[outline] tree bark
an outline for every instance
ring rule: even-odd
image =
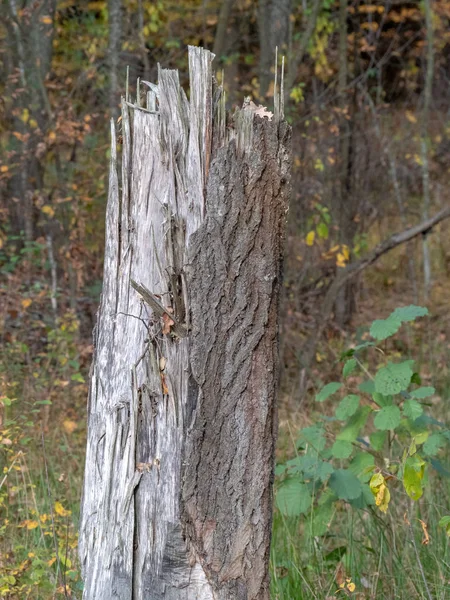
[[[213,90],[210,51],[190,47],[190,101],[180,86],[177,71],[159,70],[157,112],[150,97],[150,111],[122,102],[122,195],[119,194],[114,122],[112,126],[112,154],[108,205],[103,292],[95,336],[95,352],[90,381],[87,452],[80,533],[80,555],[85,583],[84,598],[91,600],[235,600],[269,600],[268,566],[272,508],[271,493],[276,422],[275,400],[277,387],[278,319],[282,250],[287,206],[290,129],[279,114],[261,117],[252,103],[238,112],[227,128],[221,89]]]

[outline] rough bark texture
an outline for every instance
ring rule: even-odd
[[[122,194],[118,187],[114,124],[108,205],[103,293],[95,338],[96,349],[91,373],[87,454],[80,534],[80,554],[85,583],[84,598],[91,600],[200,600],[269,599],[268,572],[277,372],[277,320],[283,236],[287,206],[289,128],[278,113],[270,121],[251,104],[236,113],[226,129],[221,89],[213,89],[210,52],[190,47],[190,101],[179,86],[177,71],[160,70],[157,92],[149,92],[147,110],[122,102]]]

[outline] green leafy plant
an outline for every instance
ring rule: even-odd
[[[342,501],[355,508],[364,509],[371,507],[384,513],[388,511],[390,499],[395,495],[417,501],[423,494],[430,468],[445,472],[439,460],[439,454],[450,439],[450,431],[446,425],[428,414],[429,399],[436,394],[432,386],[422,386],[419,374],[414,370],[414,360],[392,361],[386,349],[377,348],[376,343],[383,342],[398,332],[401,326],[429,314],[426,308],[411,305],[396,309],[387,319],[374,321],[370,328],[370,336],[376,341],[368,340],[345,352],[341,357],[343,382],[329,382],[316,394],[316,401],[323,404],[326,413],[319,416],[316,423],[301,430],[296,443],[297,456],[276,467],[278,478],[277,508],[287,517],[305,515],[313,536],[326,534],[334,512]],[[364,357],[370,351],[381,357],[376,372],[372,374]],[[440,526],[450,533],[448,517],[442,517]],[[334,400],[339,393],[342,398],[338,401]]]

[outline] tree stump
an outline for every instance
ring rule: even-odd
[[[274,115],[248,101],[231,116],[226,116],[224,92],[211,75],[214,55],[204,49],[189,47],[190,99],[179,84],[178,71],[159,69],[157,86],[148,84],[146,108],[141,106],[139,88],[136,102],[121,101],[122,185],[118,183],[115,124],[111,122],[112,146],[107,210],[103,291],[94,338],[95,352],[90,378],[87,450],[79,544],[84,583],[84,598],[90,600],[257,600],[269,599],[269,557],[278,370],[278,311],[282,270],[282,257],[289,184],[289,127],[283,119],[282,91],[276,89]]]

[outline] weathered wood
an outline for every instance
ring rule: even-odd
[[[273,116],[249,102],[226,123],[221,89],[213,89],[211,52],[189,47],[190,100],[179,85],[178,72],[160,69],[158,86],[151,86],[146,111],[122,102],[122,194],[118,184],[115,132],[113,123],[103,291],[95,337],[95,352],[90,381],[87,453],[80,533],[80,554],[85,584],[85,600],[238,600],[268,599],[268,567],[271,520],[271,490],[276,423],[277,341],[278,306],[289,169],[289,128],[278,113]]]

